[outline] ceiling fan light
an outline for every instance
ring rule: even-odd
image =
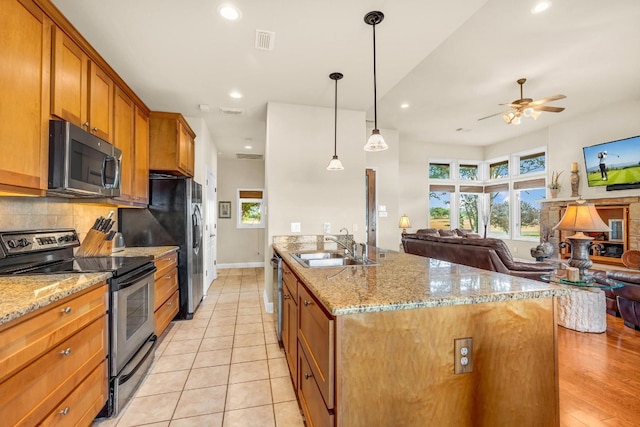
[[[374,152],[387,150],[388,146],[384,140],[378,129],[373,129],[372,134],[370,135],[364,148],[365,151]]]
[[[344,170],[344,168],[340,160],[339,160],[337,155],[334,155],[332,159],[329,163],[327,167],[327,170],[332,171]]]
[[[523,114],[526,117],[531,117],[534,111],[533,108],[529,107],[524,109]]]
[[[516,115],[511,122],[511,124],[515,125],[519,125],[521,123],[521,119],[519,115]]]
[[[531,117],[535,120],[537,120],[540,116],[543,113],[540,111],[533,110],[531,114]]]

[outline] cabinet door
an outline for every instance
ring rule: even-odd
[[[89,97],[88,103],[89,105],[89,114],[90,132],[107,141],[112,143],[112,120],[113,104],[114,84],[112,79],[101,69],[95,63],[89,63],[90,76]]]
[[[117,199],[124,200],[132,200],[133,192],[134,168],[134,105],[132,101],[120,88],[116,87],[114,105],[114,145],[122,151],[121,172],[121,194]]]
[[[136,106],[134,118],[134,163],[133,186],[133,201],[139,203],[148,204],[149,180],[149,121],[148,114],[143,110]]]
[[[88,71],[89,61],[87,56],[76,43],[63,32],[60,28],[56,27],[54,33],[53,64],[51,114],[85,129],[89,130],[87,107]]]
[[[190,176],[193,176],[194,152],[194,142],[191,136],[188,132],[184,125],[180,124],[179,147],[178,159],[179,163],[179,168],[181,169]]]
[[[288,288],[284,285],[283,290],[282,337],[286,358],[294,385],[295,389],[297,386],[297,310],[297,305]]]
[[[2,63],[0,67],[0,141],[2,160],[0,167],[0,190],[4,190],[36,194],[47,187],[48,142],[50,94],[51,22],[31,0],[11,0],[3,2],[0,14],[0,27],[3,35],[0,39],[0,56]]]

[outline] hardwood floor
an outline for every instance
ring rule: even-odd
[[[585,426],[614,426],[621,427],[640,426],[640,332],[625,326],[620,318],[607,315],[607,332],[600,334],[582,333],[558,327],[558,347],[561,427]]]

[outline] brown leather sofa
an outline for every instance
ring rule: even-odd
[[[616,297],[618,310],[623,320],[625,325],[636,330],[640,330],[640,271],[630,270],[611,270],[606,273],[607,279],[613,280],[624,284],[624,286],[619,288],[613,289],[613,293]]]
[[[553,273],[554,265],[550,263],[515,261],[505,243],[501,239],[487,238],[480,238],[479,235],[459,230],[441,232],[425,229],[413,234],[405,234],[402,239],[403,246],[405,253],[413,254],[470,266],[488,270],[536,280],[540,280],[540,275]]]
[[[617,317],[621,317],[619,310],[617,301],[617,297],[612,289],[607,289],[603,289],[605,294],[606,308],[606,312],[611,315]],[[590,273],[592,273],[594,278],[598,284],[609,286],[611,285],[611,281],[607,277],[607,272],[602,270],[590,270]]]

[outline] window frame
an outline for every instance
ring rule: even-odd
[[[258,188],[243,188],[241,189],[237,189],[236,199],[237,211],[237,215],[236,228],[241,229],[248,229],[265,228],[265,212],[264,193],[264,189]],[[260,222],[257,224],[247,224],[242,222],[242,203],[260,203]],[[242,192],[259,192],[262,196],[261,198],[253,197],[241,197]]]

